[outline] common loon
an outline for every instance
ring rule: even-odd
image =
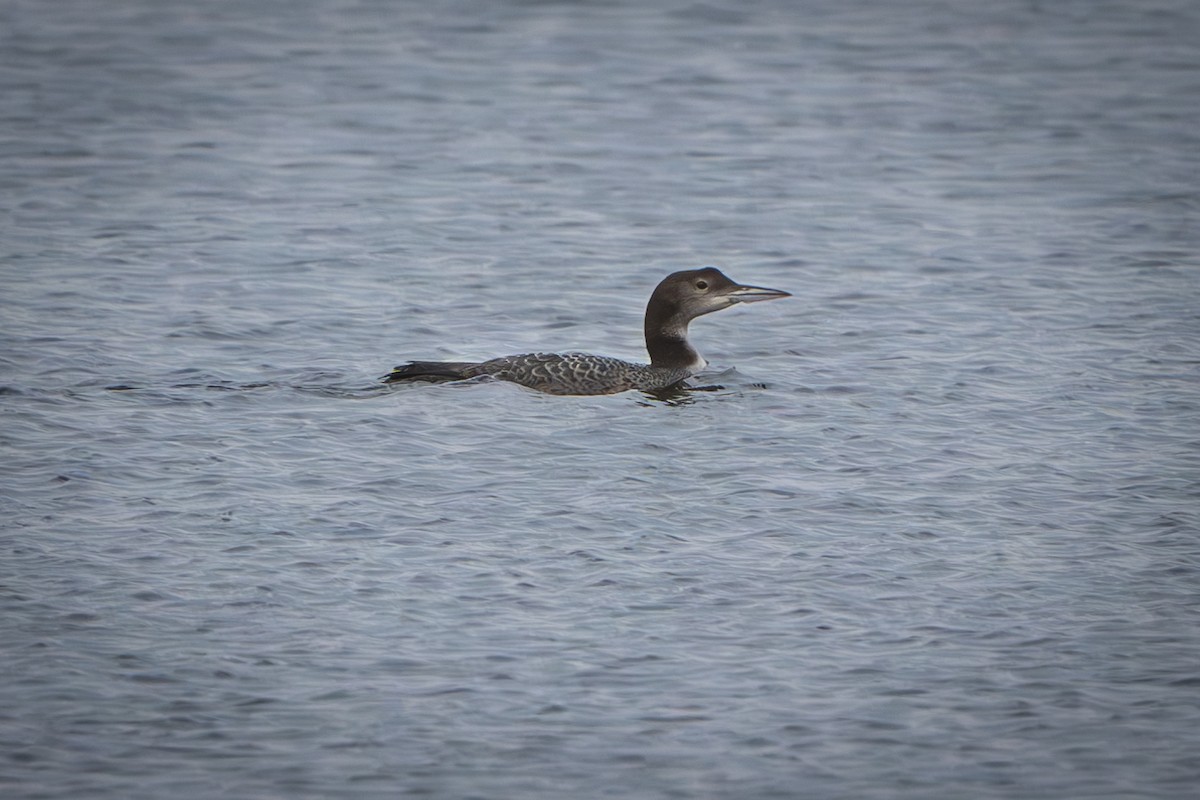
[[[657,391],[676,385],[702,370],[707,364],[687,339],[688,325],[694,318],[738,304],[790,297],[790,293],[773,289],[736,284],[714,266],[672,273],[658,284],[647,305],[644,324],[645,342],[651,363],[646,366],[609,357],[577,353],[554,354],[536,353],[501,357],[479,363],[415,361],[397,367],[382,379],[386,382],[457,380],[486,375],[554,395],[602,395],[632,390]]]

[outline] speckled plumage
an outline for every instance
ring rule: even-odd
[[[674,273],[663,280],[654,291],[647,306],[644,329],[651,364],[637,364],[610,357],[578,353],[535,353],[501,357],[482,362],[438,362],[414,361],[397,367],[383,379],[388,382],[459,380],[483,376],[516,383],[546,393],[558,395],[592,395],[611,394],[630,390],[657,391],[680,383],[703,369],[706,363],[687,340],[688,323],[695,317],[742,302],[752,302],[789,296],[786,292],[736,284],[714,267]]]
[[[578,353],[553,354],[549,353],[534,353],[494,359],[464,370],[464,376],[488,375],[503,380],[514,382],[546,393],[564,395],[590,395],[615,393],[634,389],[652,391],[673,385],[691,376],[695,371],[682,368],[667,368],[633,363],[610,357]]]

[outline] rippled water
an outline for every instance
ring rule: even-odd
[[[0,790],[9,798],[313,797],[666,798],[1190,798],[1200,780],[1200,257],[1200,11],[1192,2],[664,2],[660,3],[120,2],[11,0],[0,7],[0,389],[4,528],[0,543]],[[377,377],[407,358],[478,358],[539,349],[586,350],[639,360],[641,307],[664,273],[705,264],[797,297],[703,318],[692,331],[721,389],[663,402],[639,395],[560,399],[501,384],[381,387]]]

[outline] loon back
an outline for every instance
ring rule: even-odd
[[[536,353],[503,357],[481,362],[448,362],[414,361],[398,367],[384,377],[385,382],[425,381],[438,382],[485,376],[516,383],[547,393],[561,395],[596,395],[617,393],[633,389],[655,391],[679,384],[704,368],[707,364],[687,339],[688,323],[697,317],[744,302],[753,302],[788,297],[789,293],[777,290],[736,284],[714,267],[671,273],[656,287],[647,306],[644,329],[647,350],[651,358],[650,365],[637,364],[609,357],[575,353],[556,354]]]
[[[633,389],[652,391],[676,384],[693,374],[690,370],[662,368],[628,362],[616,358],[577,353],[533,353],[499,358],[480,363],[460,362],[413,362],[397,367],[383,379],[387,382],[414,381],[440,382],[485,376],[516,383],[550,394],[563,395],[596,395],[617,393]]]

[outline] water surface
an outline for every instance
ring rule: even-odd
[[[97,15],[94,3],[15,0],[0,8],[0,394],[4,529],[0,539],[0,786],[9,798],[567,798],[1186,798],[1200,779],[1200,481],[1200,193],[1200,14],[1192,3],[686,2],[641,3],[123,2]],[[702,318],[692,332],[721,389],[662,402],[640,395],[554,398],[504,384],[381,387],[377,377],[407,358],[480,358],[539,349],[584,350],[639,360],[642,305],[663,274],[705,264],[797,296]]]

